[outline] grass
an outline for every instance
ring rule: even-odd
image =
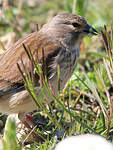
[[[56,1],[48,0],[47,2],[41,3],[33,7],[30,7],[26,4],[22,7],[20,13],[16,2],[4,12],[5,17],[1,20],[1,27],[0,31],[2,36],[10,31],[14,31],[19,37],[23,36],[27,32],[31,32],[35,30],[33,26],[38,19],[40,25],[46,22],[44,14],[46,13],[47,16],[51,17],[51,12],[54,16],[58,11],[62,10],[70,12],[75,12],[87,18],[88,22],[96,27],[100,33],[98,38],[93,38],[91,42],[89,37],[84,40],[81,47],[81,53],[79,63],[73,75],[63,91],[58,97],[55,97],[50,88],[47,82],[46,77],[42,75],[42,71],[39,65],[38,66],[36,61],[35,63],[30,53],[31,64],[37,73],[40,74],[40,82],[42,86],[42,94],[44,99],[45,97],[43,84],[54,100],[51,106],[46,97],[45,103],[38,99],[32,78],[27,73],[23,74],[19,65],[18,66],[23,77],[24,78],[25,86],[33,100],[40,109],[40,111],[33,113],[33,117],[36,122],[39,126],[33,130],[44,140],[43,144],[37,142],[29,137],[33,142],[32,147],[27,146],[23,146],[17,142],[16,137],[16,133],[15,122],[9,119],[7,120],[5,133],[4,134],[6,138],[4,141],[4,150],[8,149],[11,150],[16,149],[18,150],[23,148],[31,150],[35,150],[38,149],[43,150],[47,150],[55,146],[55,144],[67,136],[89,133],[97,134],[103,136],[108,140],[112,141],[113,124],[113,104],[112,100],[113,94],[112,95],[113,85],[113,61],[112,63],[113,55],[113,32],[111,20],[112,16],[111,1],[107,2],[108,1],[100,0],[99,2],[95,2],[87,0],[83,2],[80,0],[76,1],[76,7],[74,5],[75,1],[71,0]],[[60,71],[58,67],[58,75],[60,79]],[[29,54],[29,52],[25,46],[24,47]],[[107,26],[103,26],[103,24],[107,24]],[[14,21],[14,24],[10,23]],[[3,121],[3,115],[2,118]]]

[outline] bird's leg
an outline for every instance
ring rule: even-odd
[[[21,121],[25,126],[27,128],[31,130],[32,130],[35,125],[35,121],[34,123],[32,116],[30,114],[26,114],[26,116],[24,113],[25,117],[25,119],[23,119],[23,115],[24,114],[18,114],[20,115],[18,116]],[[33,130],[31,134],[32,135],[34,139],[38,142],[42,142],[41,143],[45,141],[37,135]],[[32,127],[31,128],[31,126],[32,126]]]
[[[33,119],[32,115],[28,114],[25,115],[26,128],[28,123],[28,129],[31,125],[33,128],[36,124]]]

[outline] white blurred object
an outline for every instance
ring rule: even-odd
[[[56,146],[55,150],[113,150],[113,145],[107,141],[107,140],[100,136],[96,135],[86,134],[87,135],[82,135],[69,137],[65,139],[56,145]]]
[[[1,138],[0,141],[0,150],[3,150],[3,142]]]

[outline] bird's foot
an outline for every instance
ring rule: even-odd
[[[34,131],[35,130],[37,126],[32,117],[30,114],[26,114],[26,117],[24,122],[23,123],[29,130],[30,128],[30,134],[32,135],[33,139],[36,139],[34,140],[41,143],[45,141],[37,135]]]

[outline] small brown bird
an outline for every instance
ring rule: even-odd
[[[17,62],[22,69],[22,66],[20,58],[22,57],[23,63],[30,72],[30,65],[27,54],[24,49],[22,44],[24,43],[26,47],[29,46],[31,52],[35,60],[39,60],[42,64],[42,48],[44,51],[46,62],[47,76],[48,80],[51,84],[53,90],[56,96],[58,90],[57,75],[57,67],[60,66],[60,75],[61,81],[60,86],[62,91],[66,83],[72,75],[76,67],[78,61],[80,49],[80,45],[83,38],[88,34],[96,35],[98,33],[95,29],[88,25],[87,21],[82,17],[74,14],[66,13],[61,13],[54,17],[38,31],[30,34],[23,38],[19,40],[12,46],[7,50],[0,57],[0,112],[8,114],[12,114],[17,113],[20,120],[24,122],[24,115],[28,112],[30,112],[37,109],[35,105],[29,96],[28,92],[25,90],[24,85],[23,79],[21,75],[17,66]],[[39,84],[36,88],[38,89],[37,96],[41,97],[41,92]],[[47,98],[50,95],[46,92]],[[40,79],[36,76],[38,81]],[[50,102],[52,100],[50,96]],[[43,66],[42,69],[43,71]]]

